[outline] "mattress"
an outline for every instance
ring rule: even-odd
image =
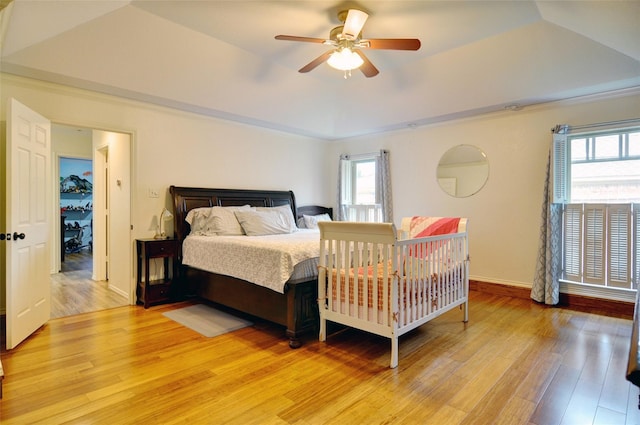
[[[340,302],[344,303],[348,292],[348,305],[355,305],[356,286],[358,295],[358,306],[363,307],[364,303],[365,289],[364,285],[366,281],[367,307],[371,309],[376,306],[378,310],[383,310],[384,294],[385,267],[387,269],[388,291],[387,299],[391,302],[391,291],[395,274],[390,262],[364,268],[343,270],[332,269],[332,299],[337,302],[338,280],[340,292]],[[429,279],[421,278],[409,278],[401,276],[398,281],[398,296],[401,303],[406,307],[416,304],[422,304],[426,300],[436,308],[438,304],[438,297],[444,294],[449,294],[457,288],[463,281],[464,275],[461,268],[447,270],[443,273],[430,273]],[[377,303],[375,302],[374,281],[377,281]]]
[[[289,281],[302,281],[316,279],[319,253],[319,231],[315,229],[300,229],[294,233],[262,236],[206,236],[188,235],[183,242],[183,264],[195,268],[244,280],[273,290],[280,293],[284,293],[285,284]]]

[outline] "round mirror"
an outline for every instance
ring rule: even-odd
[[[488,160],[484,152],[475,146],[469,145],[458,145],[445,152],[439,162],[437,169],[437,181],[443,191],[452,196],[457,197],[468,197],[478,192],[485,184],[488,178],[489,170],[489,165]]]

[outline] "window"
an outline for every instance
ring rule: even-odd
[[[378,162],[378,154],[367,154],[355,156],[343,156],[341,159],[341,188],[340,202],[343,214],[343,220],[348,221],[373,222],[383,222],[383,212],[381,202],[381,193]]]
[[[637,289],[640,265],[638,261],[640,216],[640,128],[633,128],[578,134],[554,134],[554,183],[553,190],[554,202],[564,203],[563,218],[563,279],[573,283],[597,285],[614,288]]]

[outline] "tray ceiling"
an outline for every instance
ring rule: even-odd
[[[1,71],[41,79],[302,135],[329,140],[381,132],[499,110],[514,104],[522,106],[640,86],[640,1],[374,1],[355,3],[324,1],[116,1],[15,0],[2,10]],[[341,72],[324,65],[305,75],[296,71],[327,49],[325,45],[274,40],[276,34],[329,38],[329,30],[338,24],[337,11],[354,6],[370,14],[363,31],[365,38],[419,37],[423,44],[418,52],[369,50],[365,53],[381,72],[375,78],[366,78],[358,71],[346,80]]]

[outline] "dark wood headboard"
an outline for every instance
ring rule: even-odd
[[[218,206],[236,206],[249,205],[257,207],[274,207],[287,205],[291,207],[293,215],[297,218],[297,211],[294,193],[290,191],[227,189],[215,189],[187,187],[169,186],[174,206],[174,226],[175,238],[181,241],[189,234],[190,226],[185,220],[188,211],[195,208]]]

